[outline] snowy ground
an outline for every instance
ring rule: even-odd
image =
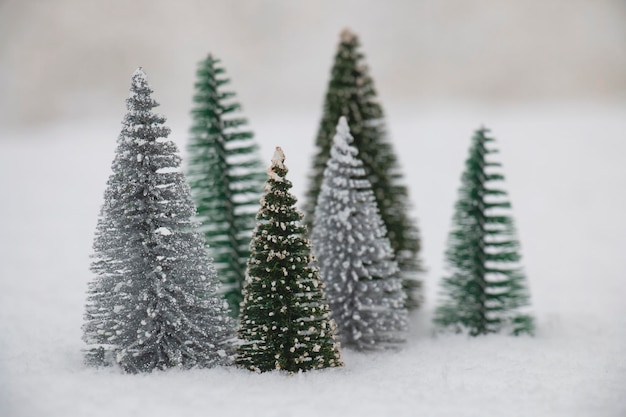
[[[423,237],[428,302],[424,310],[415,316],[410,340],[403,352],[366,354],[344,351],[345,368],[289,377],[281,374],[258,375],[235,369],[160,372],[148,375],[125,375],[115,370],[89,370],[82,365],[80,331],[92,238],[122,114],[99,122],[67,124],[16,132],[0,132],[0,410],[0,416],[108,416],[272,416],[499,416],[626,416],[626,220],[626,165],[626,106],[548,105],[523,108],[476,108],[463,105],[407,110],[399,104],[387,108],[389,127],[407,177]],[[484,122],[497,137],[523,250],[538,331],[535,338],[431,336],[430,318],[442,270],[442,256],[462,167],[472,131]],[[297,195],[303,192],[318,115],[251,120],[268,162],[274,146],[283,146]],[[184,146],[187,118],[170,118],[174,140]]]

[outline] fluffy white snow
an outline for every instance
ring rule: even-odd
[[[160,227],[153,231],[157,234],[163,235],[164,236],[168,236],[172,234],[171,230],[169,228],[165,227]]]
[[[257,375],[237,368],[162,372],[146,375],[126,375],[114,369],[95,370],[83,367],[80,340],[91,244],[119,129],[119,117],[87,125],[69,124],[21,132],[0,132],[0,417],[238,416],[272,417],[491,416],[610,417],[626,416],[626,220],[626,164],[626,106],[601,107],[587,106],[547,106],[530,108],[498,108],[454,107],[423,109],[386,108],[390,133],[404,168],[423,238],[427,300],[425,310],[414,317],[409,341],[403,351],[372,354],[342,352],[346,367],[290,377],[276,373]],[[457,335],[431,336],[430,317],[442,272],[442,259],[456,193],[471,134],[482,123],[491,128],[497,142],[520,238],[537,326],[536,338],[513,338],[499,335],[472,339]],[[296,195],[303,196],[319,116],[314,114],[304,117],[279,115],[273,120],[250,120],[268,162],[277,144],[285,150]],[[173,139],[183,146],[187,132],[186,118],[170,119]]]

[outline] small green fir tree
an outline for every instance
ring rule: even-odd
[[[254,226],[254,218],[264,179],[263,169],[258,154],[258,149],[251,131],[247,129],[247,122],[240,114],[240,106],[234,99],[235,93],[223,89],[229,81],[225,76],[225,71],[218,60],[211,55],[199,63],[195,85],[194,106],[192,110],[193,123],[188,148],[189,159],[188,177],[200,222],[222,284],[221,290],[228,302],[233,316],[237,317],[242,297],[241,290],[245,277],[246,264],[249,254],[249,244]]]
[[[289,192],[292,185],[286,178],[287,168],[284,164],[284,154],[278,146],[273,158],[257,218],[258,222],[253,234],[250,259],[248,263],[247,280],[243,290],[244,298],[240,315],[239,336],[241,340],[236,361],[239,366],[258,372],[284,370],[292,373],[317,369],[342,366],[338,344],[335,339],[336,324],[332,319],[317,268],[312,266],[311,246],[306,234],[306,227],[300,223],[302,214],[295,209],[296,198]]]
[[[481,128],[473,136],[469,157],[466,162],[453,221],[454,225],[450,234],[446,256],[449,273],[443,280],[443,299],[435,314],[434,323],[443,328],[450,328],[458,332],[466,332],[474,336],[508,330],[515,335],[533,332],[533,319],[523,311],[529,302],[525,276],[520,265],[519,243],[517,239],[513,220],[509,214],[511,206],[506,191],[496,185],[504,180],[501,170],[501,164],[493,160],[497,151],[487,129]]]
[[[217,293],[219,283],[212,263],[206,252],[204,239],[193,220],[195,209],[188,186],[180,169],[180,159],[176,145],[166,139],[170,131],[164,124],[166,118],[151,111],[158,105],[152,97],[145,73],[140,67],[132,76],[130,94],[127,100],[128,112],[125,116],[105,194],[105,200],[97,226],[92,267],[95,277],[89,286],[82,339],[87,343],[86,362],[92,366],[117,364],[127,372],[144,372],[172,367],[207,367],[229,363],[233,354],[234,325],[224,301]]]
[[[365,64],[359,41],[355,34],[346,28],[341,34],[341,38],[331,72],[331,76],[324,103],[323,114],[316,140],[316,150],[303,209],[307,226],[313,227],[315,210],[323,179],[323,175],[330,153],[336,124],[341,116],[345,116],[350,126],[352,135],[372,187],[383,222],[400,270],[403,288],[407,295],[405,305],[409,309],[418,308],[422,301],[422,286],[419,274],[422,270],[419,255],[421,243],[418,229],[415,220],[409,215],[411,208],[407,191],[395,152],[387,139],[383,111],[377,99],[373,81]]]

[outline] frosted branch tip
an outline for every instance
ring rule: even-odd
[[[144,68],[140,66],[133,72],[132,76],[133,84],[137,85],[142,82],[147,82],[147,78],[146,74],[143,69]]]
[[[277,146],[273,156],[272,159],[272,166],[274,166],[278,167],[282,169],[285,169],[284,163],[285,157],[284,153],[281,147]]]
[[[348,126],[347,120],[345,116],[341,116],[339,119],[337,126],[337,133],[345,137],[349,135],[350,133],[349,124]]]
[[[342,31],[340,35],[341,41],[341,42],[345,43],[349,43],[354,42],[357,36],[356,35],[352,30],[346,27]]]

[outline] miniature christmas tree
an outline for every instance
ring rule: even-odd
[[[92,270],[97,275],[90,285],[86,310],[83,339],[88,345],[86,359],[89,364],[100,365],[116,363],[128,372],[140,372],[171,367],[207,367],[228,362],[232,353],[233,325],[224,301],[216,292],[219,284],[213,265],[205,250],[205,242],[192,219],[196,211],[188,187],[180,170],[180,159],[175,143],[165,140],[170,131],[164,124],[165,118],[150,111],[158,105],[152,98],[145,74],[140,67],[132,76],[130,94],[127,100],[128,112],[124,119],[100,217],[95,237]]]
[[[376,349],[395,346],[404,340],[407,327],[407,311],[404,307],[405,294],[402,288],[398,269],[377,208],[375,199],[361,160],[357,156],[358,150],[351,144],[353,140],[346,119],[343,115],[339,121],[331,150],[331,157],[327,164],[317,204],[312,239],[314,250],[319,260],[320,274],[327,287],[327,295],[333,316],[337,324],[342,345],[349,346],[359,349]]]
[[[336,326],[331,317],[317,269],[310,265],[313,259],[309,241],[306,236],[306,227],[300,224],[302,214],[295,209],[296,198],[289,191],[292,185],[286,178],[287,168],[284,164],[284,154],[278,146],[273,158],[257,218],[258,222],[253,234],[240,320],[239,335],[243,342],[238,348],[237,365],[259,372],[274,370],[284,370],[291,372],[342,366],[335,336]]]
[[[307,226],[311,227],[314,223],[314,214],[327,162],[329,158],[336,124],[340,116],[345,116],[350,125],[355,147],[357,148],[373,190],[381,216],[386,227],[388,236],[399,267],[404,289],[407,295],[405,305],[410,309],[419,307],[422,301],[421,281],[418,276],[421,271],[421,264],[418,257],[420,249],[420,239],[416,222],[408,215],[411,209],[406,186],[402,184],[402,176],[397,158],[391,145],[387,140],[383,112],[377,100],[373,81],[365,64],[357,35],[346,29],[342,33],[331,74],[331,78],[325,98],[323,114],[316,140],[316,151],[305,202],[303,209]]]
[[[513,220],[509,214],[511,205],[504,190],[494,184],[504,179],[499,169],[501,165],[491,157],[498,152],[493,146],[494,139],[488,136],[488,129],[480,128],[473,137],[469,157],[466,162],[458,200],[455,206],[454,225],[450,234],[446,258],[451,274],[443,279],[443,301],[436,311],[434,322],[439,326],[451,328],[458,332],[466,331],[473,336],[509,329],[514,334],[533,333],[533,319],[521,310],[529,301],[524,275],[520,265],[519,245],[516,236]]]
[[[192,111],[193,122],[188,150],[189,156],[188,178],[192,189],[192,195],[197,206],[199,219],[222,284],[221,290],[228,302],[233,316],[237,317],[242,296],[241,290],[245,277],[246,262],[249,256],[249,244],[254,226],[254,218],[264,179],[264,174],[252,132],[246,129],[247,121],[240,116],[240,105],[234,101],[235,94],[222,88],[229,82],[218,60],[210,55],[199,64],[195,86],[194,107]]]

